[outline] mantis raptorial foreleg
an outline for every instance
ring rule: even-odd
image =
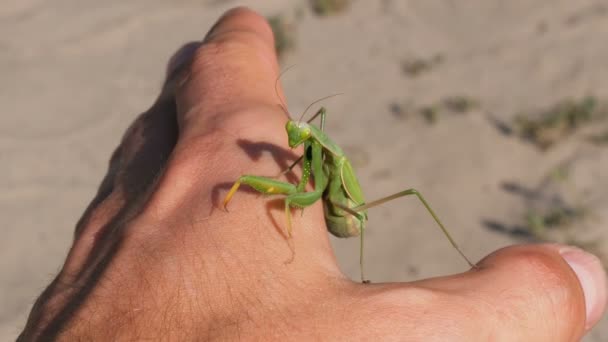
[[[246,184],[262,194],[271,195],[287,195],[285,199],[285,213],[287,217],[287,234],[291,238],[292,227],[291,222],[291,208],[304,208],[313,204],[321,198],[328,181],[327,176],[324,174],[322,164],[322,147],[317,143],[306,144],[304,147],[306,150],[310,149],[310,157],[304,158],[303,171],[303,175],[299,183],[296,185],[266,177],[247,175],[241,176],[234,184],[226,196],[223,203],[225,209],[231,199],[238,189],[241,184]],[[315,179],[315,190],[310,192],[305,192],[305,187],[308,181],[312,169],[314,169]]]
[[[356,216],[358,211],[363,211],[395,199],[411,195],[415,195],[422,203],[438,225],[451,244],[469,265],[472,269],[477,267],[470,261],[456,243],[434,211],[422,195],[422,194],[415,189],[409,189],[378,199],[374,201],[351,208],[347,208],[343,206],[340,206],[342,209],[351,214]],[[361,241],[361,258],[360,262],[363,263],[363,241]],[[360,238],[363,240],[363,231]]]
[[[290,183],[277,181],[273,179],[265,177],[247,175],[243,175],[236,181],[228,193],[223,204],[225,209],[236,191],[237,191],[241,184],[246,184],[262,194],[269,195],[288,195],[285,199],[285,212],[287,216],[287,233],[290,238],[291,236],[292,229],[291,222],[291,217],[290,208],[294,207],[298,207],[302,208],[310,202],[304,195],[313,194],[317,193],[308,193],[298,192],[296,185]],[[311,198],[313,204],[321,195],[320,193],[317,198]]]
[[[243,175],[235,182],[226,196],[223,203],[224,208],[228,208],[226,207],[242,183],[245,184],[253,188],[259,192],[266,195],[281,194],[289,195],[297,192],[296,186],[290,183],[278,181],[270,178],[258,176],[247,175]]]

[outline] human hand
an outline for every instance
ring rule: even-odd
[[[320,203],[308,208],[303,216],[294,215],[293,250],[280,229],[284,224],[280,203],[259,199],[255,193],[240,191],[231,204],[230,213],[212,209],[219,205],[217,197],[243,172],[264,175],[276,175],[294,155],[289,154],[284,129],[286,117],[279,106],[274,89],[278,71],[271,30],[263,18],[247,10],[239,9],[225,15],[201,44],[188,44],[171,60],[165,87],[155,104],[130,127],[111,160],[109,171],[97,195],[78,224],[73,246],[59,275],[43,293],[32,310],[21,340],[74,339],[107,340],[145,339],[184,340],[236,339],[257,340],[305,340],[516,341],[570,341],[577,340],[600,319],[606,304],[606,284],[602,266],[596,258],[577,249],[554,245],[514,246],[497,251],[479,262],[479,268],[462,274],[407,283],[361,284],[350,281],[339,270],[330,246]]]

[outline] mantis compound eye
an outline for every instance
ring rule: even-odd
[[[309,127],[305,127],[300,129],[300,139],[302,142],[308,139],[311,135],[311,131]]]
[[[293,121],[288,121],[286,125],[286,129],[288,137],[288,143],[291,148],[297,147],[311,136],[311,131],[307,124],[303,123],[297,123]]]

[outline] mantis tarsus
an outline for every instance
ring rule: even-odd
[[[287,232],[290,239],[292,234],[291,208],[306,208],[322,198],[324,208],[325,220],[329,232],[338,237],[351,237],[360,236],[360,262],[361,280],[365,283],[369,282],[364,278],[364,266],[363,259],[365,223],[367,219],[367,209],[404,196],[413,195],[419,199],[436,222],[452,245],[473,269],[474,265],[462,252],[423,196],[416,189],[409,189],[366,203],[359,183],[350,162],[340,147],[327,136],[324,131],[326,111],[323,107],[306,123],[298,121],[290,120],[286,124],[289,148],[294,148],[304,144],[304,154],[293,163],[284,173],[288,172],[301,161],[303,170],[301,180],[296,184],[279,181],[272,178],[250,175],[243,175],[234,184],[226,196],[223,203],[225,208],[241,184],[246,184],[262,194],[273,195],[285,195],[285,212],[287,223]],[[312,174],[314,182],[314,190],[306,192],[305,188]],[[316,127],[311,122],[320,116],[320,126]]]

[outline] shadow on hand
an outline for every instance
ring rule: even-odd
[[[97,193],[76,226],[73,249],[77,248],[82,236],[87,235],[94,237],[92,246],[87,252],[86,260],[79,262],[80,268],[74,272],[64,269],[66,265],[35,302],[23,332],[18,337],[17,341],[46,340],[53,340],[68,326],[74,314],[86,300],[120,248],[123,241],[125,228],[131,219],[139,213],[153,192],[178,138],[177,111],[174,95],[175,74],[179,74],[189,65],[184,60],[174,74],[168,74],[162,92],[150,109],[140,115],[127,130],[121,143],[111,157],[107,173],[100,185]],[[112,216],[101,227],[92,220],[97,209],[109,200],[119,199],[119,204],[107,214]],[[176,55],[183,54],[183,51],[193,51],[194,42],[183,46]]]
[[[241,147],[250,158],[255,161],[259,160],[262,155],[269,152],[273,159],[282,171],[287,170],[291,163],[299,157],[291,150],[289,150],[277,145],[265,142],[254,142],[244,139],[239,139],[237,142],[238,146]],[[284,175],[289,183],[296,183],[300,180],[293,172],[289,172]],[[272,179],[278,175],[273,175]]]

